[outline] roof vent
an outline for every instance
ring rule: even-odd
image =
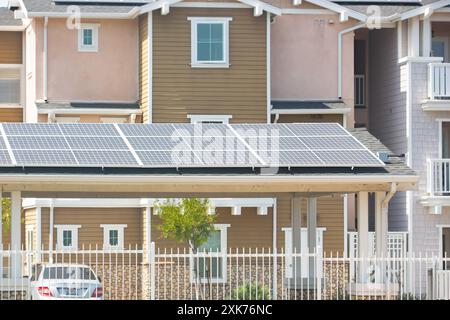
[[[389,160],[389,154],[386,152],[377,152],[377,155],[380,160],[385,163],[387,163]]]

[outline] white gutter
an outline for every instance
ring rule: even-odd
[[[44,19],[44,30],[43,43],[44,41],[43,48],[43,95],[44,101],[48,100],[48,70],[48,18],[47,15]]]
[[[92,13],[86,12],[81,14],[80,18],[89,19],[132,19],[136,17],[140,13],[139,8],[132,8],[129,12],[123,13]],[[43,17],[56,18],[67,18],[71,17],[72,13],[62,12],[29,12],[28,15],[29,18]]]
[[[342,100],[342,38],[344,34],[348,33],[363,27],[367,25],[364,21],[363,23],[358,24],[349,28],[341,30],[338,34],[338,98]]]
[[[400,20],[404,20],[417,16],[424,14],[430,15],[436,10],[447,6],[450,5],[450,0],[442,0],[423,6],[419,7],[419,8],[408,11],[400,15]]]
[[[68,108],[67,109],[63,108],[47,108],[43,107],[38,110],[38,114],[51,114],[49,113],[58,114],[70,115],[89,114],[112,115],[120,115],[141,114],[143,110],[137,109],[129,109],[125,108],[121,109],[117,108],[76,108],[72,109]]]
[[[301,114],[299,115],[320,114],[345,114],[350,112],[352,108],[338,108],[334,109],[272,109],[271,112],[273,114],[290,114],[294,115]]]
[[[23,31],[25,30],[27,26],[23,25],[19,26],[0,26],[0,31]]]

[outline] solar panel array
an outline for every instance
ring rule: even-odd
[[[156,168],[197,167],[379,167],[384,165],[378,158],[339,124],[330,123],[312,124],[308,123],[296,124],[205,124],[201,125],[187,124],[47,124],[3,123],[0,127],[0,166],[59,167],[152,167]]]

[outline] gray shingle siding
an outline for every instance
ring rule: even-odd
[[[369,67],[369,83],[370,89],[369,114],[369,131],[378,138],[390,149],[397,154],[404,154],[407,150],[406,127],[406,86],[405,69],[399,66],[398,62],[396,29],[371,30],[369,41],[370,50]],[[407,231],[408,227],[408,216],[406,213],[406,197],[404,193],[398,193],[391,201],[389,207],[389,231]]]

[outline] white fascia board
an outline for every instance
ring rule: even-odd
[[[160,9],[164,6],[168,6],[170,7],[172,5],[182,1],[183,0],[159,0],[154,2],[153,2],[140,7],[139,12],[139,14],[144,14],[149,12],[152,11]]]
[[[154,184],[157,183],[163,184],[180,183],[188,184],[209,183],[213,184],[222,183],[245,183],[249,184],[256,183],[305,183],[330,185],[334,184],[351,183],[359,184],[366,183],[416,183],[420,178],[416,175],[350,175],[346,176],[326,175],[309,175],[295,176],[289,175],[283,176],[271,175],[249,176],[251,175],[239,176],[230,175],[224,176],[219,175],[197,176],[163,175],[101,175],[97,176],[93,175],[81,175],[77,174],[64,176],[60,175],[59,176],[48,174],[29,174],[25,175],[11,173],[13,174],[1,174],[0,179],[3,184],[45,183],[72,184],[82,183],[85,184],[110,184],[125,183],[129,185]]]
[[[133,19],[138,15],[139,11],[136,11],[136,8],[133,9],[126,13],[96,13],[82,12],[80,17],[86,19]],[[67,18],[71,16],[71,13],[63,12],[29,12],[28,15],[29,18],[41,17],[58,18]]]
[[[335,3],[331,2],[327,0],[307,0],[307,2],[317,5],[322,7],[336,12],[348,17],[361,21],[365,22],[367,18],[367,16],[358,12],[355,11],[347,8]]]
[[[22,207],[25,209],[40,207],[53,207],[98,208],[137,208],[154,207],[156,203],[157,203],[164,199],[145,198],[145,199],[136,198],[126,199],[98,199],[100,198],[68,199],[24,198],[22,202]],[[209,198],[209,200],[214,207],[232,207],[236,206],[243,207],[271,207],[275,204],[273,198]]]
[[[450,100],[427,100],[422,103],[422,110],[425,111],[434,111],[432,112],[441,111],[450,111]]]
[[[416,16],[429,13],[447,6],[450,5],[450,0],[442,0],[414,9],[406,12],[402,14],[401,15],[401,20],[405,20]]]
[[[80,110],[80,109],[51,108],[47,109],[46,108],[42,108],[38,110],[38,114],[53,114],[70,115],[77,114],[75,115],[83,114],[116,115],[122,115],[139,114],[143,113],[141,109],[129,109],[123,108],[125,109],[105,108],[88,108]]]
[[[435,197],[429,196],[423,196],[420,201],[420,203],[424,206],[428,207],[437,206],[450,206],[450,197],[446,196],[433,196]]]
[[[0,26],[0,31],[22,31],[26,29],[26,26],[22,25],[23,26]]]
[[[344,114],[348,113],[353,109],[349,108],[341,108],[337,109],[310,109],[312,110],[302,109],[295,110],[289,109],[272,109],[271,112],[273,114],[294,115],[299,115],[305,114],[303,115],[314,114]]]

